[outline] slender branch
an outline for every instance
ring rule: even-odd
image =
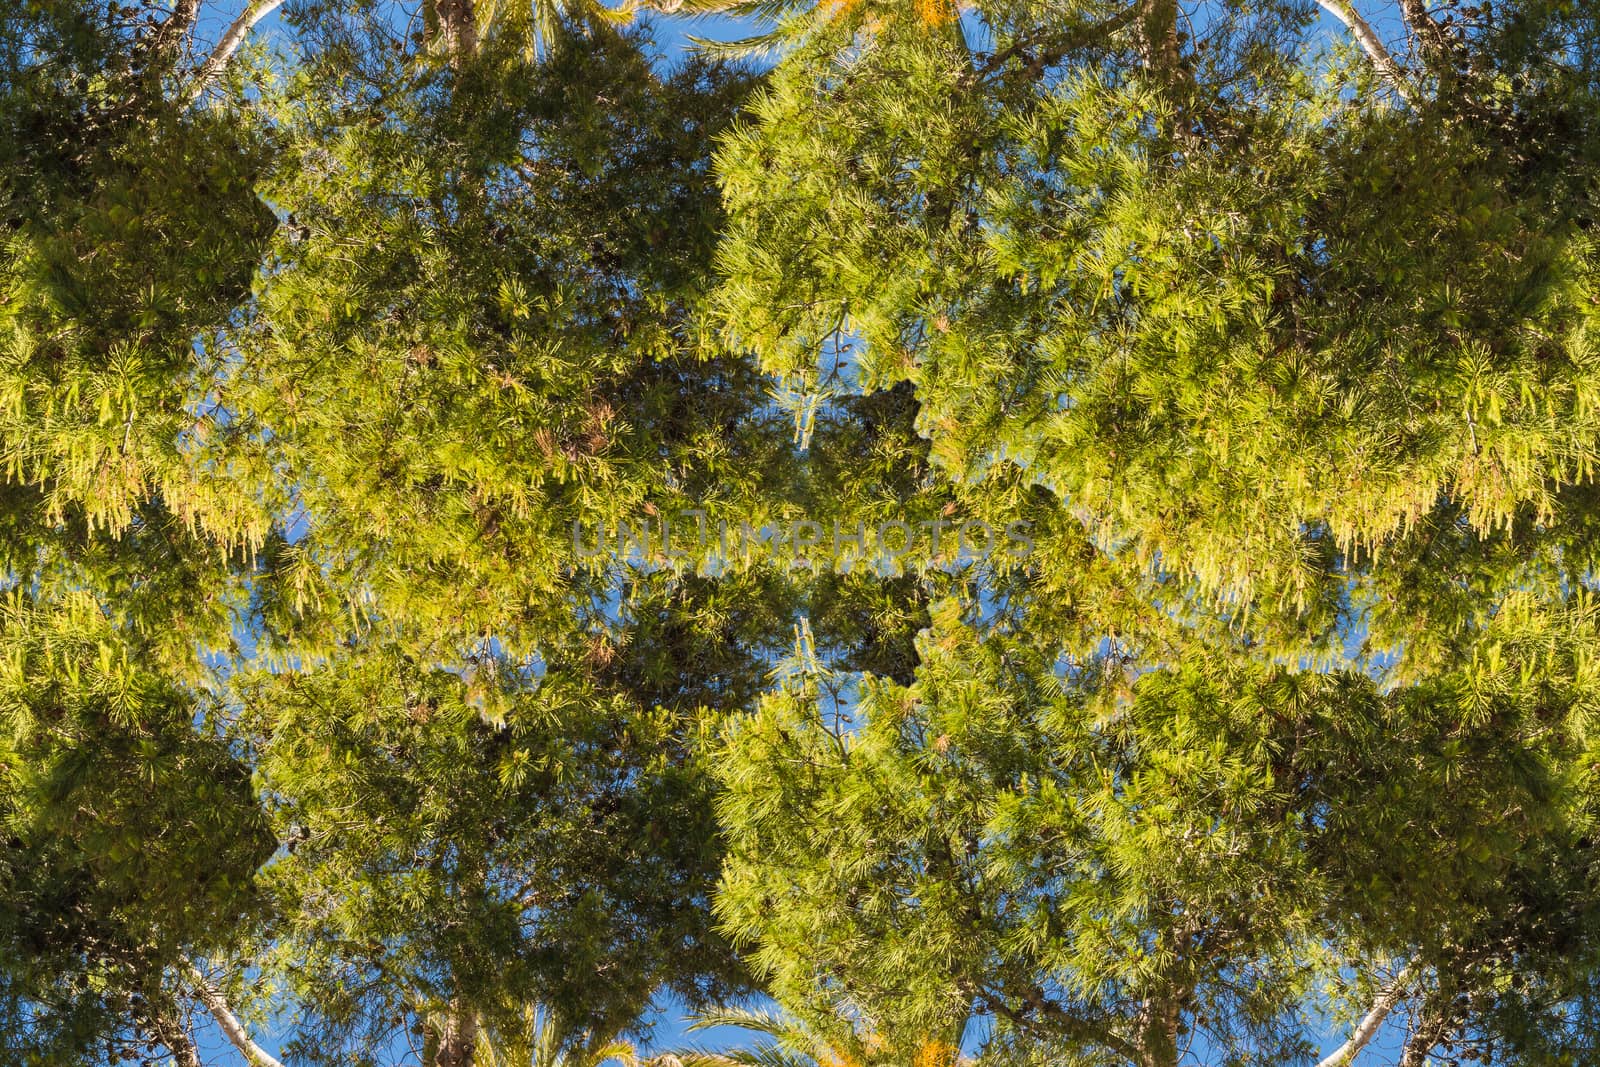
[[[1316,1067],[1344,1067],[1370,1042],[1385,1019],[1404,997],[1406,980],[1410,969],[1409,964],[1380,989],[1369,1011],[1356,1027],[1347,1041],[1320,1062]]]
[[[1129,5],[1116,14],[1096,23],[1047,28],[1031,35],[1020,35],[1008,46],[985,57],[964,74],[964,80],[969,85],[1000,70],[1013,58],[1022,58],[1028,66],[1037,70],[1058,63],[1072,49],[1080,48],[1097,41],[1103,42],[1132,22],[1140,13],[1140,7]]]
[[[197,70],[194,82],[189,89],[189,103],[197,100],[222,72],[256,25],[281,6],[285,0],[251,0],[246,8],[230,25],[211,53]]]
[[[1403,72],[1371,27],[1348,0],[1317,0],[1320,6],[1340,20],[1350,31],[1370,58],[1381,76],[1409,106],[1416,104]]]
[[[231,1044],[241,1053],[252,1067],[283,1067],[283,1064],[257,1045],[234,1014],[221,994],[192,963],[187,965],[188,975],[194,985],[197,996],[216,1021]]]
[[[1021,1030],[1031,1034],[1042,1034],[1044,1030],[1035,1015],[1048,1017],[1050,1030],[1057,1034],[1064,1034],[1071,1040],[1102,1047],[1135,1063],[1141,1054],[1136,1045],[1117,1034],[1109,1022],[1103,1019],[1094,1019],[1068,1009],[1052,999],[1037,986],[1033,986],[1022,999],[1022,1008],[1011,1006],[1004,994],[984,989],[976,993],[987,1012],[1005,1017]]]

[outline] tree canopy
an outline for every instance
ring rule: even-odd
[[[1585,0],[1195,0],[512,3],[505,0],[18,0],[0,16],[0,1061],[33,1067],[128,1063],[270,1067],[767,1064],[800,1067],[1196,1067],[1492,1064],[1573,1067],[1600,1056],[1600,9]],[[734,1048],[675,1048],[661,1006],[760,1035]],[[732,17],[741,40],[681,43],[707,15]]]

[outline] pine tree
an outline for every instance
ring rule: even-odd
[[[708,569],[689,510],[706,520],[758,518],[789,461],[755,372],[714,342],[701,317],[720,208],[708,164],[711,145],[749,89],[747,73],[699,61],[659,77],[635,37],[596,27],[535,62],[509,37],[486,37],[445,65],[378,48],[337,46],[364,26],[332,14],[304,29],[312,58],[275,105],[282,156],[265,193],[287,216],[217,389],[230,424],[208,442],[206,465],[235,472],[238,485],[278,519],[252,583],[263,657],[232,677],[240,743],[249,746],[269,812],[288,851],[260,875],[275,916],[262,930],[261,957],[303,1015],[288,1052],[314,1063],[373,1054],[394,1040],[412,1040],[430,1067],[472,1064],[481,1034],[514,1030],[524,1003],[544,1004],[563,1020],[563,1041],[627,1030],[662,987],[695,1001],[744,989],[745,973],[711,923],[709,900],[719,861],[704,753],[714,723],[762,688],[764,648],[787,615],[787,585],[770,567]],[[644,560],[582,548],[627,524],[653,526]],[[663,521],[688,545],[679,559],[660,543]]]
[[[1260,3],[1207,12],[1187,37],[1159,4],[1052,9],[984,5],[971,16],[978,48],[893,21],[818,29],[795,44],[720,157],[730,215],[719,300],[726,328],[774,373],[821,383],[831,338],[848,337],[866,390],[910,387],[931,460],[958,511],[1034,522],[1036,550],[1024,565],[977,574],[923,638],[908,689],[872,682],[841,735],[822,697],[773,696],[734,736],[722,769],[731,854],[718,907],[783,1001],[819,1015],[841,996],[912,1029],[980,1013],[995,1019],[994,1050],[1054,1062],[1172,1064],[1191,1046],[1225,1063],[1308,1057],[1308,1014],[1326,996],[1376,1020],[1408,1004],[1407,1065],[1449,1042],[1511,1062],[1550,1062],[1592,1043],[1586,992],[1594,932],[1583,892],[1588,847],[1589,505],[1592,481],[1589,237],[1595,162],[1592,13],[1534,3],[1436,16],[1408,7],[1418,53],[1314,48],[1306,9]]]
[[[144,9],[48,3],[0,15],[0,213],[7,227],[0,276],[0,435],[5,516],[0,532],[6,598],[0,617],[0,899],[0,1056],[19,1064],[121,1061],[155,1040],[186,1064],[197,1062],[182,1021],[186,1008],[171,973],[190,956],[238,943],[240,917],[253,909],[252,875],[272,847],[244,766],[220,734],[221,710],[194,649],[227,646],[235,576],[248,567],[240,550],[259,520],[189,461],[199,399],[195,340],[223,323],[242,298],[272,219],[251,188],[264,157],[260,140],[232,114],[186,112],[168,93],[185,28],[181,11],[158,21]]]
[[[294,5],[277,52],[242,47],[276,0],[250,0],[204,48],[201,7],[41,0],[0,17],[0,1059],[38,1066],[160,1058],[200,1067],[194,1020],[205,1014],[255,1067],[275,1067],[253,1026],[273,1013],[293,1021],[279,1055],[292,1064],[370,1063],[404,1045],[427,1067],[639,1060],[628,1040],[663,989],[696,1008],[764,990],[780,1010],[741,1016],[773,1040],[683,1061],[946,1067],[962,1062],[1128,1066],[1313,1062],[1330,1023],[1345,1039],[1319,1066],[1339,1067],[1392,1033],[1399,1063],[1579,1064],[1596,1058],[1596,751],[1594,200],[1600,153],[1595,12],[1564,0],[1401,7],[1402,45],[1343,0],[1306,3],[654,4],[754,16],[777,65],[764,76],[698,56],[668,70],[618,8],[430,0],[405,19],[380,3]]]

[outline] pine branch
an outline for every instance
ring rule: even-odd
[[[1426,1067],[1430,1052],[1445,1038],[1451,1023],[1447,1008],[1438,1008],[1433,1010],[1424,1010],[1407,1040],[1402,1051],[1399,1067]]]
[[[191,1036],[180,1023],[162,1013],[157,1013],[150,1016],[146,1021],[149,1028],[156,1038],[170,1052],[177,1067],[202,1067],[197,1049]]]
[[[1001,70],[1013,59],[1021,59],[1031,68],[1041,68],[1059,63],[1071,49],[1082,48],[1096,41],[1104,42],[1131,23],[1141,13],[1138,7],[1130,5],[1115,15],[1096,23],[1071,25],[1063,29],[1055,26],[1045,27],[1031,34],[1019,35],[1010,45],[983,58],[964,77],[965,83],[970,86],[985,77]]]
[[[200,0],[178,0],[170,14],[153,30],[145,41],[137,50],[139,64],[163,61],[177,57],[198,20]]]
[[[1456,50],[1455,42],[1440,24],[1434,20],[1428,11],[1425,0],[1399,0],[1403,18],[1417,41],[1425,63],[1432,65],[1443,65],[1453,61]]]

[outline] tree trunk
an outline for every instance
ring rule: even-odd
[[[1183,53],[1178,22],[1180,10],[1177,0],[1137,0],[1135,31],[1140,60],[1147,75],[1158,88],[1171,110],[1164,120],[1164,132],[1177,144],[1188,150],[1196,149],[1198,142],[1195,118],[1194,74]]]
[[[431,1067],[472,1067],[474,1062],[478,1028],[476,1015],[460,1005],[459,1001],[453,1001],[437,1035],[437,1045]]]
[[[1163,998],[1156,1000],[1147,1000],[1141,1008],[1139,1022],[1140,1067],[1177,1067],[1179,1057],[1178,1034],[1181,1012],[1177,999]]]
[[[188,91],[189,102],[197,100],[224,69],[256,25],[281,6],[284,0],[252,0],[245,10],[231,23],[214,49],[197,71],[193,82]]]
[[[1371,27],[1348,0],[1317,0],[1318,4],[1341,21],[1346,26],[1369,57],[1382,80],[1387,84],[1408,104],[1415,104],[1415,94],[1407,80],[1405,72],[1401,69]]]
[[[1164,86],[1169,86],[1178,79],[1181,59],[1177,22],[1178,8],[1176,0],[1139,0],[1139,42],[1141,58],[1146,69],[1154,73]]]
[[[475,0],[434,0],[432,6],[434,18],[433,26],[437,35],[437,43],[448,57],[452,66],[457,66],[465,59],[475,54],[478,49]]]
[[[196,996],[208,1010],[228,1040],[245,1058],[250,1067],[283,1067],[280,1062],[256,1044],[217,988],[191,963],[187,965],[188,976],[193,984]]]
[[[1362,1049],[1371,1041],[1386,1018],[1405,996],[1409,965],[1379,990],[1372,1006],[1353,1031],[1350,1038],[1320,1062],[1317,1067],[1346,1067]]]

